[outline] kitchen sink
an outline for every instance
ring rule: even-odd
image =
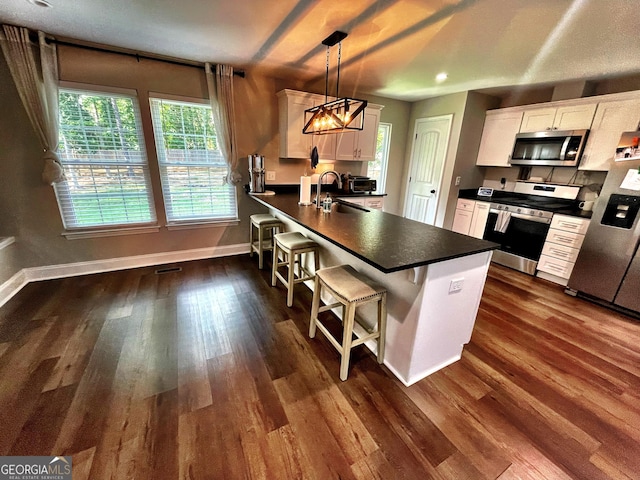
[[[355,204],[347,203],[340,201],[335,201],[332,206],[332,212],[340,213],[345,214],[363,213],[369,212],[369,210],[361,206]]]

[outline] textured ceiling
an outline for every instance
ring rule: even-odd
[[[392,98],[415,100],[458,91],[599,78],[640,72],[640,36],[637,32],[638,1],[624,0],[275,0],[49,0],[51,8],[39,7],[25,0],[1,0],[0,21],[41,30],[54,35],[181,59],[230,64],[239,69],[257,67],[271,75],[311,82],[324,79],[326,51],[320,42],[336,29],[350,34],[342,43],[341,93],[364,92]],[[440,84],[435,81],[436,73],[448,72],[448,79]],[[332,73],[336,64],[337,46],[331,49]]]

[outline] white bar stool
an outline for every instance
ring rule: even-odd
[[[324,334],[341,355],[340,378],[344,382],[347,378],[351,349],[372,339],[377,339],[377,360],[379,364],[383,364],[387,316],[386,305],[386,289],[372,281],[367,277],[348,265],[333,266],[316,271],[315,284],[310,321],[309,334],[311,338],[315,337],[316,327]],[[353,332],[356,307],[372,301],[378,302],[377,329],[353,341]],[[340,344],[318,318],[319,313],[338,307],[342,305],[343,329],[343,337]],[[335,303],[320,307],[320,300],[323,287],[338,301]]]
[[[259,269],[263,268],[263,252],[273,250],[273,238],[275,234],[284,231],[284,223],[275,217],[269,214],[255,214],[250,217],[251,224],[250,227],[250,256],[253,256],[254,251],[258,253],[259,259]],[[267,238],[268,242],[265,247],[265,231],[271,231],[271,236]],[[258,238],[257,242],[254,242],[254,228],[256,228],[258,232]]]
[[[319,245],[298,232],[290,232],[286,233],[279,233],[274,236],[275,241],[273,254],[272,271],[272,286],[276,286],[277,278],[281,281],[287,289],[287,306],[291,307],[293,303],[294,285],[314,278],[314,274],[307,270],[304,266],[302,260],[302,255],[306,253],[312,253],[314,258],[314,271],[319,270]],[[287,266],[288,271],[286,280],[277,269],[282,266]],[[283,253],[283,258],[280,262],[279,252]],[[298,275],[295,274],[295,266],[298,265]]]

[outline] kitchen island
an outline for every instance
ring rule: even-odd
[[[299,231],[320,244],[320,267],[349,264],[388,289],[388,315],[384,364],[407,386],[458,360],[466,343],[470,340],[493,250],[499,245],[379,211],[351,207],[347,204],[335,202],[331,213],[325,213],[314,206],[298,206],[298,194],[288,193],[270,196],[252,195],[255,200],[268,208],[272,214],[284,222],[288,231]],[[357,311],[366,325],[373,327],[376,313],[374,305],[365,306]],[[371,342],[368,347],[375,352],[375,342]]]

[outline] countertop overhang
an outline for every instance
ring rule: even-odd
[[[384,273],[390,273],[493,250],[499,248],[497,244],[415,221],[379,210],[325,213],[314,205],[304,206],[298,204],[299,195],[292,193],[279,193],[271,196],[249,194],[259,203],[275,210],[302,226],[348,252]]]

